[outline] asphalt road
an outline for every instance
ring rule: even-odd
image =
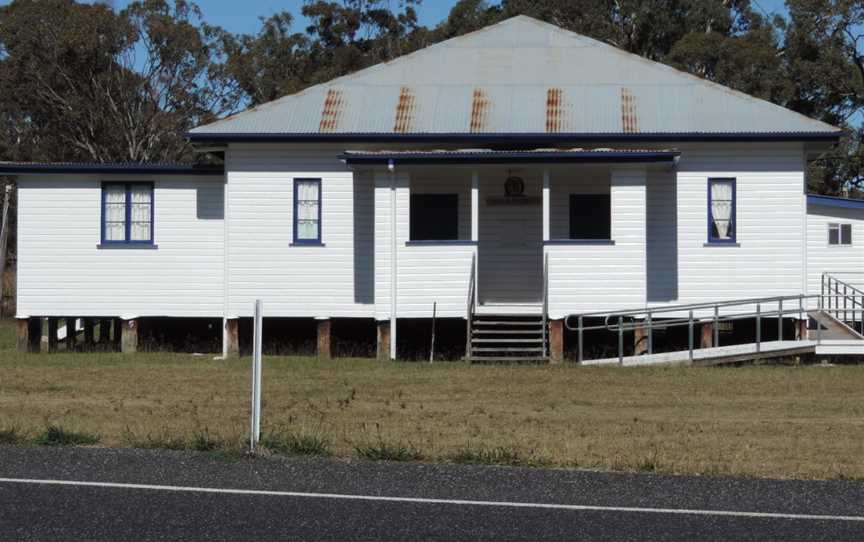
[[[555,540],[568,539],[651,540],[860,540],[864,539],[864,482],[809,482],[605,473],[585,471],[391,463],[296,458],[225,461],[201,454],[155,451],[0,446],[0,540],[284,540]]]

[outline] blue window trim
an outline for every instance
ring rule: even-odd
[[[323,235],[322,210],[322,202],[323,198],[321,178],[295,178],[293,184],[293,242],[290,246],[324,246],[322,239]],[[298,187],[301,182],[315,182],[318,186],[318,236],[314,239],[298,239]]]
[[[726,245],[739,246],[737,239],[738,226],[737,221],[737,179],[732,177],[710,177],[707,183],[707,211],[708,215],[707,226],[707,242],[704,246],[715,245]],[[712,208],[712,204],[711,187],[714,182],[727,182],[731,183],[732,189],[732,208],[730,218],[730,224],[732,228],[732,235],[727,239],[720,239],[713,237],[713,224],[714,222]]]
[[[140,181],[130,182],[108,181],[101,183],[101,207],[100,230],[100,243],[97,248],[148,247],[156,247],[154,238],[155,210],[155,190],[153,182],[144,182]],[[131,240],[131,189],[133,185],[144,185],[149,187],[151,196],[150,203],[151,212],[150,215],[150,236],[149,240]],[[112,186],[123,186],[125,191],[125,240],[107,240],[105,234],[106,208],[106,193],[105,188]]]

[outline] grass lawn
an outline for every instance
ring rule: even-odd
[[[263,427],[268,448],[278,453],[325,453],[372,458],[444,460],[685,473],[724,474],[786,478],[864,478],[864,366],[701,368],[587,368],[571,366],[471,366],[461,363],[384,363],[363,359],[316,360],[308,358],[266,357],[264,361]],[[14,349],[14,324],[0,322],[0,442],[85,443],[98,439],[98,445],[183,448],[229,452],[240,452],[248,436],[250,360],[214,361],[211,357],[156,353],[127,356],[116,354],[17,354]]]

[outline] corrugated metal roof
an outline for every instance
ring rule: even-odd
[[[575,148],[568,149],[550,148],[502,150],[499,149],[409,150],[344,151],[341,158],[349,164],[374,164],[387,163],[391,160],[395,163],[427,164],[436,163],[510,163],[539,162],[581,162],[585,163],[616,162],[673,162],[680,154],[678,150],[632,149],[622,149],[600,148],[595,149]]]
[[[204,165],[189,163],[93,163],[53,162],[22,162],[0,161],[0,174],[10,175],[42,173],[113,173],[163,175],[172,174],[197,175],[220,175],[224,173],[224,168],[219,165]]]
[[[189,134],[196,139],[210,134],[596,134],[673,134],[730,133],[765,134],[808,133],[829,134],[839,132],[838,128],[675,69],[526,16],[518,16],[473,33],[442,42],[416,52],[257,107],[194,130]]]

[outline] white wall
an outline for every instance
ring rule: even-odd
[[[371,317],[374,313],[374,273],[372,175],[356,175],[338,159],[339,153],[335,148],[316,148],[282,145],[231,145],[227,159],[229,278],[228,286],[229,316],[250,316],[255,298],[264,299],[266,316],[319,317]],[[293,246],[293,184],[295,178],[320,178],[322,194],[322,246]]]
[[[800,144],[753,145],[742,146],[706,145],[683,148],[677,175],[677,214],[678,302],[687,303],[800,294],[804,288],[804,235],[805,191],[803,149]],[[735,177],[737,185],[737,246],[707,246],[707,186],[709,177]]]
[[[432,316],[433,304],[437,302],[438,317],[465,317],[466,313],[471,262],[477,248],[472,245],[437,244],[408,246],[410,217],[410,194],[415,185],[414,174],[423,179],[416,184],[423,191],[431,190],[429,174],[418,173],[416,169],[408,170],[398,168],[393,177],[396,189],[397,318],[428,318]],[[391,312],[391,181],[390,174],[380,169],[375,171],[375,317],[380,320],[389,319]],[[467,222],[462,217],[466,211],[460,191],[460,238],[465,232],[470,239],[470,175],[465,181],[467,197]],[[451,181],[442,180],[449,190],[461,188]]]
[[[547,245],[544,250],[548,254],[549,270],[549,313],[551,318],[561,318],[570,314],[644,306],[646,298],[646,185],[647,173],[645,167],[616,167],[611,170],[610,180],[611,218],[611,234],[614,245],[580,244]],[[553,176],[552,187],[556,183]]]
[[[864,209],[853,209],[813,204],[808,206],[807,225],[807,253],[808,295],[821,294],[821,273],[831,273],[837,278],[864,290]],[[852,245],[828,245],[828,227],[829,223],[852,224]]]
[[[18,227],[17,316],[119,316],[127,318],[146,316],[218,317],[222,315],[223,269],[223,177],[131,176],[67,175],[63,176],[18,177]],[[101,233],[101,180],[123,180],[154,181],[154,238],[158,249],[98,249]]]
[[[98,176],[21,177],[19,212],[19,313],[37,315],[222,316],[227,291],[227,317],[250,315],[254,298],[264,298],[269,316],[390,318],[390,191],[387,171],[352,170],[339,160],[338,146],[232,145],[227,155],[228,281],[223,285],[225,224],[213,215],[222,202],[222,178],[156,178],[156,251],[96,250],[99,239],[100,190]],[[545,250],[550,256],[550,310],[553,316],[581,312],[800,293],[804,290],[805,205],[802,146],[790,144],[732,145],[684,145],[678,171],[639,167],[594,168],[552,167],[551,238],[567,237],[568,193],[578,190],[611,190],[613,245],[549,245]],[[455,192],[460,195],[459,234],[464,240],[470,237],[470,167],[444,168],[397,168],[399,317],[428,317],[436,300],[441,316],[464,316],[471,259],[479,248],[469,245],[408,246],[410,192]],[[707,179],[713,176],[737,178],[737,246],[707,246]],[[322,247],[293,246],[293,181],[297,176],[322,178]],[[481,243],[495,216],[483,203],[488,195],[501,193],[507,168],[481,168]],[[530,183],[539,180],[542,167],[525,166],[518,173]],[[198,216],[199,203],[210,210],[209,217]]]

